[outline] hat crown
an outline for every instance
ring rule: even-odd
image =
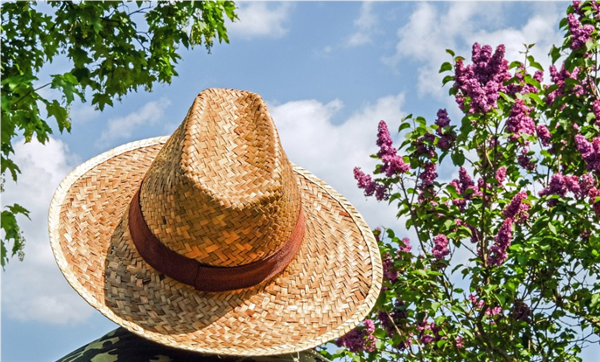
[[[289,162],[281,146],[275,126],[261,97],[253,93],[226,89],[208,89],[198,95],[183,122],[166,143],[145,175],[140,192],[140,204],[143,217],[151,232],[170,250],[204,264],[216,266],[239,266],[263,259],[277,251],[289,239],[298,218],[300,203],[298,187]]]

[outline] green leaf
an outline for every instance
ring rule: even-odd
[[[465,158],[464,154],[460,151],[456,151],[458,152],[454,152],[451,154],[451,158],[454,164],[455,165],[461,167],[464,165]]]
[[[452,70],[452,64],[448,62],[444,62],[441,66],[439,72],[440,73],[441,73]]]

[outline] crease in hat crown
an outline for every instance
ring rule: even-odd
[[[265,258],[274,253],[287,241],[296,224],[300,208],[300,194],[292,167],[283,150],[273,121],[262,98],[254,93],[224,89],[207,89],[197,96],[184,121],[165,144],[145,175],[140,192],[140,204],[143,217],[150,230],[166,247],[179,254],[207,265],[225,267],[245,265]]]

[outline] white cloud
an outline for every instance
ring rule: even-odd
[[[374,3],[369,1],[362,2],[362,4],[359,17],[354,21],[356,32],[354,33],[346,40],[345,45],[347,47],[354,47],[364,45],[372,42],[371,36],[377,23],[377,17],[372,10]]]
[[[144,105],[142,108],[123,117],[109,119],[107,127],[102,133],[95,146],[102,148],[112,144],[116,141],[128,140],[132,135],[134,130],[139,126],[146,125],[146,126],[155,124],[163,118],[164,110],[172,103],[166,98],[162,98],[157,101],[151,101]]]
[[[71,109],[71,119],[74,124],[86,124],[96,119],[102,113],[98,110],[96,110],[94,106],[83,104],[79,104]]]
[[[238,37],[244,39],[250,39],[260,37],[280,38],[284,36],[288,30],[285,25],[289,18],[293,3],[287,2],[280,3],[275,7],[273,3],[265,2],[238,2],[239,9],[237,11],[239,20],[227,26],[231,38]]]
[[[377,152],[376,140],[377,126],[380,120],[385,120],[389,125],[393,133],[404,113],[401,109],[404,102],[404,94],[382,97],[373,104],[367,104],[340,124],[333,124],[332,118],[343,106],[341,101],[335,100],[325,104],[315,100],[294,101],[276,106],[268,106],[277,126],[283,147],[291,161],[307,169],[326,182],[343,195],[359,210],[371,227],[383,226],[392,228],[400,235],[409,235],[416,248],[416,241],[412,232],[409,234],[405,229],[404,223],[396,219],[394,206],[388,206],[385,202],[379,203],[373,198],[366,199],[361,190],[357,188],[353,175],[353,167],[361,167],[366,173],[371,173],[376,162],[368,156]]]
[[[47,228],[47,218],[49,205],[53,194],[60,182],[80,160],[70,155],[67,147],[62,141],[50,138],[45,145],[33,141],[27,144],[21,142],[15,145],[15,160],[22,171],[17,184],[7,180],[2,199],[3,206],[18,203],[30,211],[31,221],[20,216],[19,223],[26,240],[24,261],[20,262],[15,258],[11,258],[2,277],[2,304],[7,316],[19,320],[63,324],[82,323],[95,312],[68,284],[57,267],[50,247]]]
[[[501,27],[511,13],[505,10],[511,4],[480,2],[457,2],[443,5],[448,7],[443,11],[438,11],[439,6],[423,3],[417,5],[407,24],[400,28],[397,33],[399,40],[394,54],[383,58],[384,63],[394,67],[407,58],[422,62],[418,70],[418,91],[420,96],[429,95],[453,104],[446,91],[442,89],[441,82],[444,74],[437,74],[442,63],[452,59],[444,49],[452,49],[469,59],[471,52],[470,46],[475,42],[482,44],[489,44],[495,48],[500,44],[506,44],[506,58],[510,61],[523,59],[523,55],[518,53],[524,49],[523,44],[537,43],[531,52],[546,69],[549,64],[547,56],[551,44],[561,42],[561,36],[557,29],[561,10],[556,4],[549,3],[540,8],[536,6],[538,12],[533,14],[521,28]],[[497,30],[480,30],[491,27]]]

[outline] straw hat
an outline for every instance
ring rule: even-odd
[[[171,136],[133,142],[104,153],[79,166],[62,181],[53,198],[49,214],[50,241],[58,265],[72,287],[90,304],[114,322],[145,338],[169,346],[201,352],[228,355],[275,355],[308,349],[343,335],[360,323],[374,305],[381,286],[382,268],[377,244],[368,226],[353,206],[341,195],[309,172],[289,162],[281,146],[275,126],[262,99],[254,93],[225,89],[208,89],[198,95],[183,122]]]

